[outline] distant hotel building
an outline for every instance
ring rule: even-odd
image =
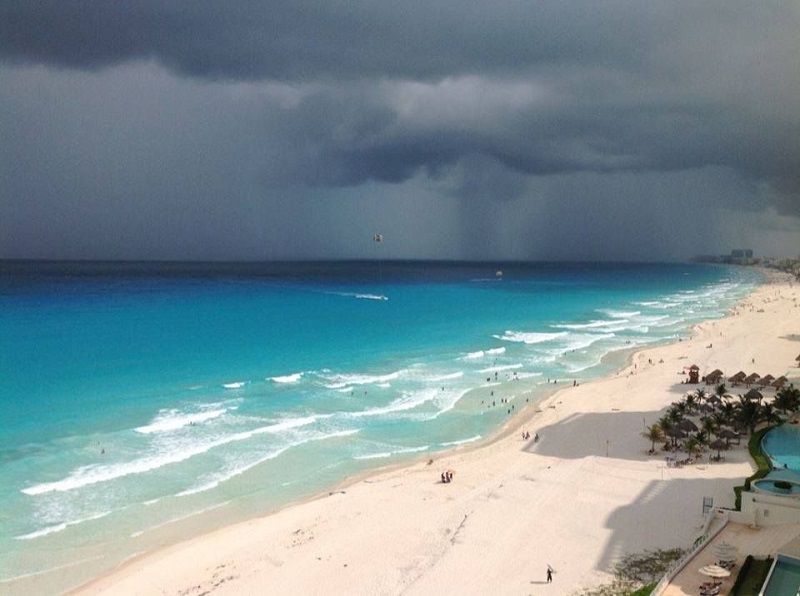
[[[750,265],[754,264],[758,261],[754,257],[753,249],[733,249],[729,255],[709,255],[697,256],[692,259],[695,261],[700,262],[723,263],[727,264]]]

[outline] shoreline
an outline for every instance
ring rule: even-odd
[[[569,422],[575,415],[597,411],[598,405],[589,401],[576,404],[576,395],[594,392],[605,384],[637,379],[640,375],[638,364],[650,353],[662,351],[674,351],[685,348],[700,349],[696,344],[705,341],[705,337],[718,323],[728,321],[736,322],[736,313],[754,301],[760,299],[777,286],[790,287],[771,278],[760,286],[723,318],[710,320],[693,327],[687,340],[631,350],[623,359],[622,367],[602,378],[573,387],[569,385],[557,388],[537,401],[528,404],[490,437],[472,444],[457,446],[446,452],[434,454],[434,464],[428,465],[429,455],[358,474],[321,493],[284,506],[253,519],[228,526],[197,536],[179,544],[163,547],[127,561],[113,571],[77,588],[74,593],[135,593],[139,591],[148,591],[156,586],[168,593],[180,593],[191,594],[194,587],[214,590],[220,593],[237,593],[255,585],[244,581],[270,582],[280,579],[281,592],[303,590],[315,584],[306,584],[308,574],[303,572],[293,579],[294,574],[279,571],[285,564],[271,566],[251,560],[245,555],[231,556],[232,553],[219,552],[214,548],[217,541],[230,542],[232,551],[241,553],[242,534],[252,535],[255,526],[260,527],[261,539],[255,538],[261,544],[271,536],[282,535],[281,530],[288,521],[290,526],[300,525],[300,529],[292,530],[289,550],[307,550],[312,543],[319,543],[321,537],[315,534],[308,539],[307,521],[309,515],[328,517],[327,526],[332,526],[336,515],[352,518],[355,514],[346,512],[348,505],[355,510],[370,510],[369,501],[374,501],[377,495],[359,494],[359,503],[347,505],[331,501],[352,501],[353,492],[372,493],[374,487],[382,488],[389,481],[414,483],[410,490],[419,492],[418,497],[427,502],[442,500],[435,494],[453,488],[463,493],[466,469],[475,465],[471,460],[478,460],[481,467],[496,468],[494,459],[508,459],[508,451],[516,451],[518,461],[531,453],[541,460],[533,469],[543,476],[555,463],[564,466],[566,458],[551,452],[550,439],[547,433],[557,425]],[[373,587],[382,593],[395,593],[415,585],[413,591],[425,592],[423,586],[430,585],[431,577],[445,572],[426,568],[412,574],[414,578],[410,584],[407,580],[383,581],[375,585],[374,574],[368,573],[356,582],[355,593],[374,593]],[[440,537],[431,544],[423,539],[423,544],[415,543],[413,549],[409,545],[383,549],[384,541],[365,540],[360,554],[369,556],[374,549],[392,551],[386,558],[403,560],[418,558],[412,553],[429,550],[433,547],[443,548],[442,557],[435,557],[439,564],[445,554],[458,544],[452,540],[444,540]],[[473,491],[491,492],[491,484],[500,481],[499,488],[504,486],[503,478],[510,481],[509,470],[501,468],[481,471],[481,480],[472,481],[469,485]],[[236,567],[240,573],[223,577],[218,573],[209,573],[209,568],[196,565],[198,560],[235,561],[239,563],[220,563],[215,569]],[[330,551],[342,550],[340,542],[347,542],[347,523],[337,532],[328,532],[325,538],[330,544]],[[456,478],[451,486],[444,486],[437,482],[440,466],[457,468]],[[521,445],[522,441],[514,436],[524,429],[544,433],[542,442]],[[572,590],[601,582],[592,580],[586,585],[585,578],[601,580],[608,575],[607,571],[597,570],[588,574],[578,575],[582,579]],[[464,513],[460,524],[446,523],[449,533],[459,534],[473,524],[467,522],[474,513]],[[587,455],[575,460],[595,466],[599,463],[590,459],[609,455],[609,439],[606,439],[606,451]],[[656,414],[681,395],[668,394],[669,400],[659,402],[657,409],[642,413]],[[283,557],[270,556],[266,559],[282,560],[287,557],[287,564],[302,558],[282,551],[280,547],[272,547],[280,550]],[[442,516],[452,518],[454,505],[448,508],[448,500],[456,502],[460,499],[451,497],[445,500]],[[518,516],[512,510],[504,516],[505,524],[519,522]],[[749,467],[749,462],[738,462],[735,479]],[[378,512],[376,520],[389,524],[390,514]],[[652,468],[653,458],[635,457],[648,468]],[[394,496],[391,488],[388,493],[377,491],[379,499]],[[532,585],[524,584],[526,590],[537,590],[536,582],[531,578]],[[506,569],[507,584],[517,572]],[[634,441],[644,447],[645,440],[634,436]],[[401,519],[393,519],[392,525],[402,527]],[[369,534],[369,527],[363,528],[359,525],[359,532]],[[533,390],[527,389],[520,393],[519,398],[527,395]],[[602,400],[604,406],[613,405],[614,397],[612,401]],[[612,407],[611,412],[622,412],[623,408]],[[543,574],[530,572],[525,574],[537,577]],[[424,477],[430,479],[429,483],[425,480],[419,486],[419,480]],[[556,580],[561,580],[564,574],[558,572]],[[387,532],[387,541],[396,536]],[[652,475],[654,470],[638,470]],[[523,547],[528,541],[522,540],[518,546]],[[798,316],[796,311],[792,320],[796,323]],[[518,469],[520,461],[511,462]],[[427,526],[418,529],[424,534]],[[541,568],[545,563],[540,561],[537,567]],[[671,367],[676,363],[666,360]],[[730,501],[734,499],[730,489]],[[342,517],[335,519],[341,524]],[[250,574],[244,573],[249,566]],[[342,507],[345,513],[337,512]],[[172,573],[163,573],[168,568]],[[394,575],[388,571],[384,575]],[[566,401],[568,407],[562,407]],[[460,494],[459,498],[468,498]],[[660,472],[663,479],[663,468]]]

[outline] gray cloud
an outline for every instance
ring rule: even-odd
[[[593,63],[607,59],[636,63],[641,55],[630,52],[629,42],[643,48],[648,37],[662,38],[663,23],[673,26],[689,3],[666,9],[654,9],[623,2],[584,3],[580,2],[538,3],[534,8],[528,2],[510,1],[466,7],[454,1],[392,3],[363,1],[331,2],[304,5],[293,2],[266,2],[255,0],[234,0],[227,2],[164,0],[133,0],[121,4],[98,0],[11,0],[0,8],[0,50],[8,59],[39,62],[74,68],[100,68],[131,60],[154,58],[174,71],[193,76],[228,79],[256,79],[297,80],[378,77],[433,79],[459,74],[503,70],[512,71],[534,64]]]
[[[502,2],[469,7],[449,0],[408,4],[371,1],[314,5],[240,0],[223,3],[131,0],[127,2],[5,1],[0,7],[0,199],[6,215],[0,222],[0,249],[13,256],[51,254],[205,258],[365,255],[363,245],[343,239],[348,225],[414,230],[415,243],[396,230],[395,256],[477,257],[488,254],[512,257],[622,258],[639,248],[661,259],[729,248],[728,233],[748,237],[756,227],[778,229],[784,245],[797,239],[800,196],[800,74],[798,70],[800,9],[782,2]],[[673,229],[644,232],[635,224],[685,210],[697,214],[677,235]],[[552,243],[577,229],[580,243]]]

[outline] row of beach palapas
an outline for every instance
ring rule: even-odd
[[[800,410],[800,390],[784,376],[776,378],[769,374],[762,376],[757,373],[746,374],[743,370],[727,378],[721,370],[715,370],[699,379],[698,368],[694,365],[689,368],[689,383],[703,383],[693,391],[687,392],[680,401],[672,403],[656,422],[646,427],[641,435],[652,443],[647,454],[654,455],[660,450],[666,453],[667,464],[678,466],[700,460],[707,449],[710,462],[724,460],[723,452],[735,445],[740,445],[742,434],[751,434],[763,424],[775,424],[788,420],[795,421]]]

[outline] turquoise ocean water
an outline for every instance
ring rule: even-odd
[[[356,473],[482,440],[555,385],[599,377],[618,367],[629,349],[684,336],[694,323],[718,317],[763,280],[756,270],[691,264],[521,264],[372,262],[211,265],[0,263],[0,554],[0,592],[73,587],[141,552],[191,534],[265,512],[319,492]]]

